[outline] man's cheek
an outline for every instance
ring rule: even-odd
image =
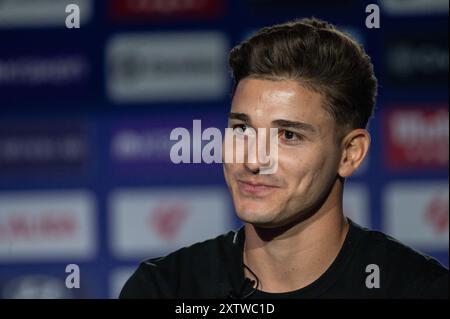
[[[228,186],[231,187],[233,186],[233,173],[234,169],[233,164],[223,164],[224,174],[225,180]]]

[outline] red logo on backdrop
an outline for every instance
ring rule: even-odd
[[[449,114],[447,106],[437,107],[425,106],[421,108],[417,107],[413,108],[395,108],[387,112],[384,119],[383,136],[384,134],[384,155],[389,167],[395,169],[445,169],[448,167],[449,151]]]
[[[426,221],[432,225],[434,230],[436,234],[441,234],[447,231],[449,224],[449,205],[448,200],[438,197],[434,197],[427,206],[425,212],[424,216]]]
[[[182,19],[186,18],[189,19],[196,18],[209,19],[216,18],[224,12],[224,0],[110,0],[110,11],[111,15],[114,20],[145,20],[152,21],[149,19],[166,20]]]
[[[6,217],[2,220],[0,220],[0,241],[7,240],[20,240],[59,239],[65,239],[70,238],[75,235],[77,223],[73,216],[70,216],[66,214],[61,214],[61,212],[52,212],[36,215],[31,212],[18,212]]]
[[[160,205],[153,209],[149,217],[150,217],[149,223],[152,228],[156,230],[159,235],[163,238],[168,241],[174,240],[179,232],[180,228],[186,219],[189,213],[186,204],[182,203],[177,203],[168,206],[166,205]]]

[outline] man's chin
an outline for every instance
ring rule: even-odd
[[[237,212],[237,215],[243,222],[252,224],[259,227],[264,227],[264,228],[272,226],[270,226],[276,218],[276,213],[266,211],[252,210],[241,210]]]

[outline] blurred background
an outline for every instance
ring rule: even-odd
[[[221,164],[173,164],[170,160],[170,131],[178,126],[192,130],[193,119],[201,119],[202,129],[212,127],[225,128],[231,97],[231,80],[226,66],[229,49],[262,27],[295,18],[313,16],[328,20],[353,35],[365,48],[372,58],[380,85],[376,114],[370,126],[373,141],[369,156],[357,174],[348,180],[345,195],[345,214],[361,225],[383,231],[418,250],[435,257],[448,267],[449,218],[448,171],[449,132],[448,97],[448,1],[436,0],[325,1],[239,0],[0,0],[0,298],[116,298],[122,286],[141,260],[166,254],[183,246],[206,239],[239,227],[223,177]],[[66,29],[66,6],[70,3],[80,6],[81,28]],[[78,264],[81,277],[79,289],[66,289],[67,264]],[[366,28],[366,6],[372,3],[380,6],[380,28]]]

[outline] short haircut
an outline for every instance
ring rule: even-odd
[[[366,128],[374,110],[377,91],[377,81],[370,58],[365,52],[363,47],[347,34],[338,30],[332,24],[316,18],[305,18],[263,28],[254,35],[231,50],[229,58],[229,64],[235,81],[234,90],[242,79],[249,77],[273,80],[293,80],[307,88],[324,95],[326,103],[325,108],[334,118],[338,127],[345,130],[359,128]]]

